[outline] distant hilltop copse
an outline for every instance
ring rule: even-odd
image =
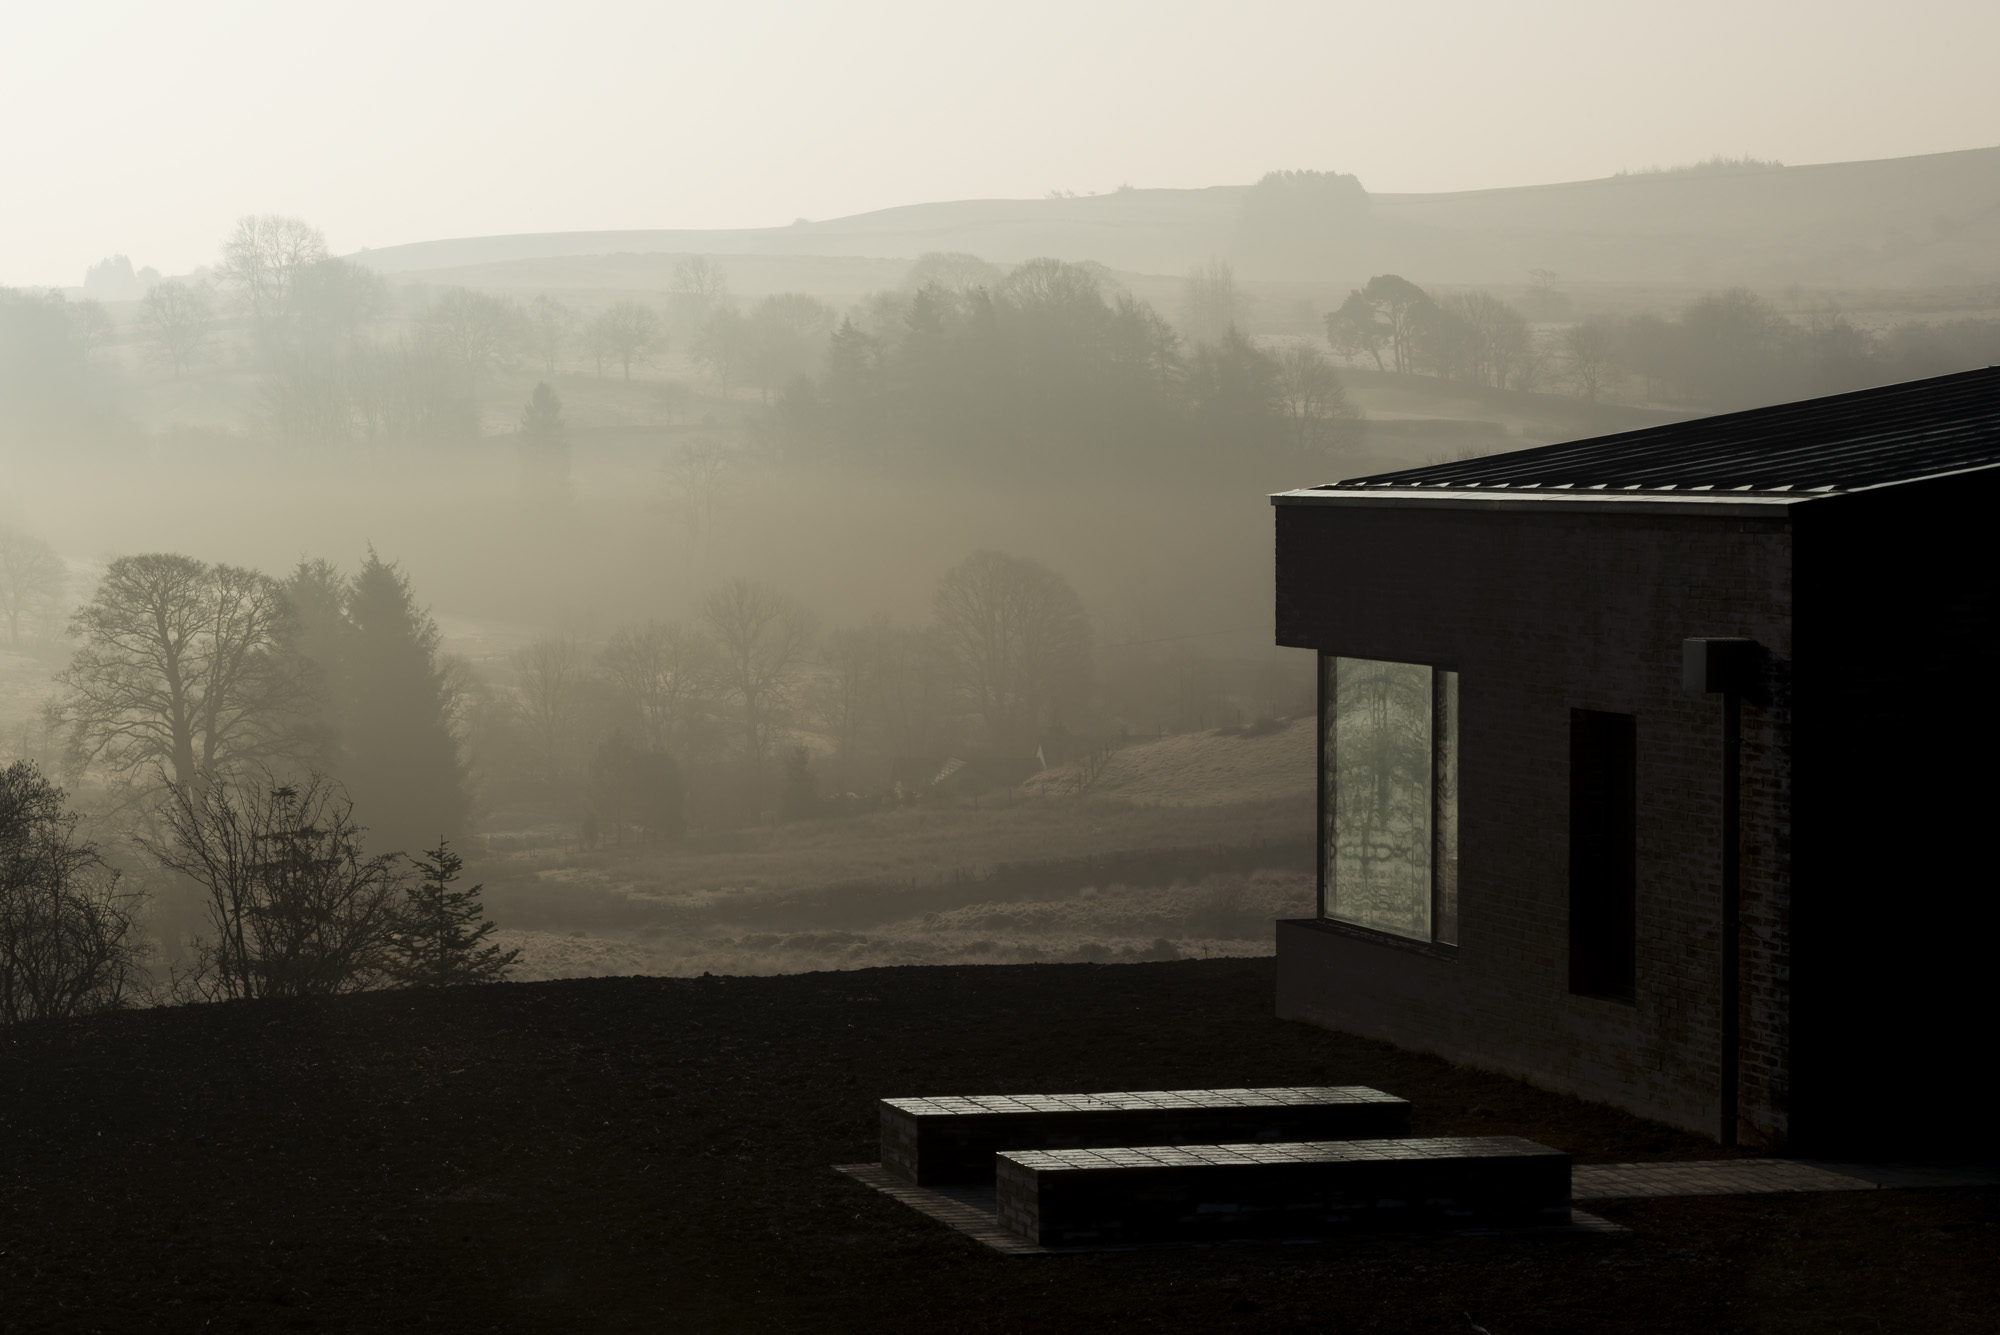
[[[1729,175],[1781,170],[1786,166],[1782,161],[1758,159],[1749,155],[1734,157],[1719,155],[1694,163],[1664,167],[1656,165],[1638,170],[1622,169],[1615,174],[1616,178],[1636,176],[1712,175]]]
[[[1573,281],[1898,285],[2000,281],[2000,211],[1994,210],[1992,182],[2000,177],[2000,147],[1894,159],[1790,167],[1750,157],[1718,157],[1684,167],[1648,168],[1588,181],[1433,194],[1370,193],[1356,177],[1333,171],[1275,170],[1254,184],[1188,189],[1121,188],[1110,193],[1025,200],[964,200],[905,205],[842,218],[755,229],[550,233],[450,239],[379,248],[353,257],[384,273],[407,274],[573,257],[649,254],[809,256],[912,260],[932,251],[963,252],[1002,266],[1045,255],[1139,273],[1177,274],[1213,258],[1228,259],[1246,277],[1357,280],[1379,271],[1412,274],[1443,283],[1517,282],[1532,269],[1554,270]]]

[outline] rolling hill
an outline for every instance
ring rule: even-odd
[[[933,250],[967,251],[1006,264],[1045,254],[1140,273],[1175,273],[1214,254],[1230,257],[1247,277],[1359,279],[1375,272],[1398,272],[1432,283],[1516,282],[1531,268],[1554,268],[1568,281],[1714,284],[1953,285],[2000,282],[2000,146],[1896,159],[1811,165],[1736,173],[1670,172],[1545,185],[1437,194],[1373,194],[1361,214],[1326,235],[1314,255],[1279,260],[1245,243],[1239,224],[1249,185],[1185,190],[1128,189],[1105,195],[1034,200],[972,200],[905,205],[837,219],[763,229],[572,232],[436,240],[371,250],[354,257],[383,272],[401,275],[532,264],[567,257],[703,254],[903,261]]]

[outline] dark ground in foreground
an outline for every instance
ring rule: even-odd
[[[1571,1151],[1583,1162],[1714,1156],[1713,1146],[1656,1124],[1386,1046],[1271,1018],[1271,960],[914,968],[743,979],[606,979],[151,1011],[0,1032],[0,1326],[9,1331],[349,1330],[1404,1331],[1448,1332],[1985,1331],[2000,1329],[2000,1191],[1978,1188],[1592,1203],[1629,1235],[1457,1238],[1007,1259],[829,1170],[832,1163],[875,1159],[873,1100],[882,1095],[1340,1083],[1367,1083],[1413,1099],[1418,1134],[1521,1134]]]

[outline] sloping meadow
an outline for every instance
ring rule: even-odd
[[[1270,954],[1273,920],[1313,912],[1311,724],[1299,720],[1164,739],[1123,749],[1091,779],[1053,771],[1040,782],[969,805],[928,805],[708,835],[668,849],[629,848],[580,856],[528,853],[490,854],[473,867],[505,946],[522,951],[512,976],[522,979],[627,975],[771,974],[909,964],[1210,958]]]
[[[522,954],[509,976],[526,981],[573,977],[643,975],[763,975],[895,965],[1163,960],[1254,956],[1272,953],[1272,920],[1312,913],[1312,874],[1298,869],[1260,869],[1159,886],[1087,885],[1052,898],[972,903],[854,929],[761,930],[725,920],[610,933],[503,930],[493,940]]]

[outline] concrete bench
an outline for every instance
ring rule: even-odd
[[[880,1102],[882,1167],[900,1178],[923,1186],[977,1184],[994,1181],[994,1153],[1004,1150],[1113,1147],[1117,1146],[1311,1141],[1407,1136],[1411,1109],[1407,1101],[1367,1087],[1304,1087],[1071,1094],[884,1099]]]
[[[1001,1227],[1024,1240],[1048,1247],[1327,1237],[1346,1234],[1565,1225],[1570,1222],[1570,1156],[1518,1137],[1379,1139],[1310,1143],[1009,1151],[997,1155],[997,1217]]]

